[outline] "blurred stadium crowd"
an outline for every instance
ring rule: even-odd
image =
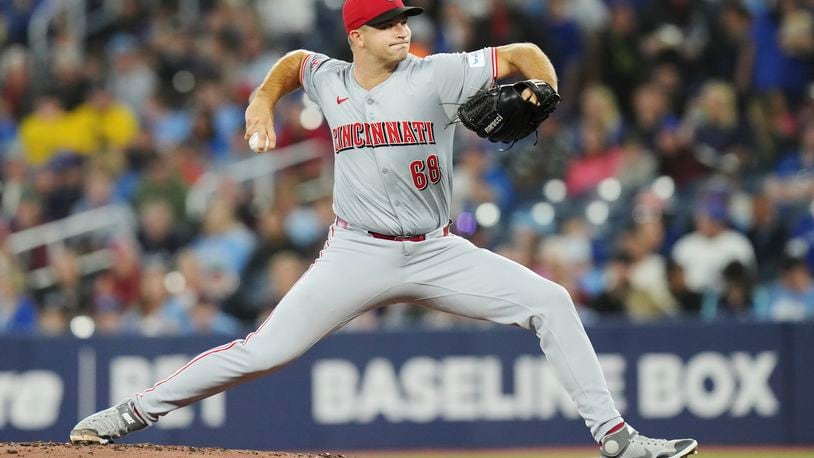
[[[559,72],[563,104],[537,135],[505,151],[458,128],[453,205],[454,231],[568,287],[587,324],[617,317],[639,321],[671,319],[804,320],[814,315],[814,0],[412,0],[428,13],[410,20],[414,55],[461,51],[520,41],[535,42],[549,55]],[[302,47],[350,60],[341,20],[341,0],[148,0],[92,1],[6,0],[0,6],[0,333],[169,335],[243,332],[265,317],[316,256],[333,219],[329,180],[332,153],[329,133],[317,109],[298,92],[282,101],[276,115],[279,148],[306,144],[318,156],[248,183],[221,172],[252,157],[243,139],[243,108],[273,62],[287,51]],[[393,305],[352,322],[351,329],[473,324],[451,316]],[[216,178],[202,211],[191,211],[189,196],[204,176]],[[124,228],[109,234],[101,230],[111,219]],[[117,207],[115,218],[94,210]]]

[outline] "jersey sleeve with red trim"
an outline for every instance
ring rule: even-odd
[[[496,48],[488,47],[476,51],[465,53],[445,53],[432,55],[427,58],[432,69],[434,85],[440,100],[451,120],[455,115],[458,105],[464,102],[478,90],[492,85],[495,81],[498,74]]]
[[[299,72],[299,81],[308,97],[316,104],[321,106],[320,88],[325,86],[323,80],[326,75],[330,74],[329,69],[342,64],[339,60],[333,59],[324,54],[316,53],[310,53],[302,61]]]

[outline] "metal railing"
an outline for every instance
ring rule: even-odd
[[[134,238],[138,224],[133,210],[128,205],[111,205],[75,214],[63,219],[51,222],[11,234],[6,241],[6,247],[20,260],[26,254],[45,246],[50,260],[68,246],[71,239],[91,238],[101,242],[92,251],[78,255],[80,271],[84,275],[92,274],[111,267],[113,257],[107,242],[123,238]],[[269,153],[257,155],[206,173],[200,177],[187,194],[187,215],[194,218],[201,217],[224,179],[253,188],[256,204],[260,209],[272,202],[275,178],[277,172],[324,156],[327,145],[323,142],[312,140],[297,144]],[[55,284],[55,277],[51,266],[28,269],[27,280],[31,289],[43,289]],[[325,161],[322,173],[313,182],[302,184],[323,193],[330,191],[330,161]]]
[[[84,37],[85,16],[77,13],[80,11],[84,12],[85,0],[69,0],[59,1],[49,0],[44,2],[34,10],[28,28],[28,37],[33,63],[32,74],[34,78],[33,84],[38,88],[44,88],[48,79],[50,42],[49,37],[49,29],[51,25],[62,13],[71,12],[67,16],[66,25],[71,33],[77,37]]]
[[[270,153],[260,154],[229,165],[219,170],[203,174],[187,194],[186,207],[188,216],[192,218],[200,218],[206,210],[209,201],[216,192],[222,180],[226,179],[240,185],[252,185],[256,208],[263,208],[271,202],[274,196],[274,176],[277,171],[306,162],[323,157],[327,147],[325,143],[315,140],[308,140]],[[305,183],[304,186],[314,185],[316,189],[329,189],[330,171],[329,173],[330,161],[325,161],[323,172],[318,179],[318,183]]]
[[[111,205],[72,215],[68,217],[14,233],[7,238],[6,246],[19,260],[26,253],[45,246],[49,259],[65,250],[68,240],[90,235],[106,241],[120,237],[133,237],[136,226],[135,217],[130,207],[123,205]],[[91,274],[110,267],[112,260],[107,244],[103,244],[99,249],[78,256],[79,267],[82,274]],[[51,286],[56,282],[52,267],[47,266],[28,270],[26,283],[33,289],[42,289]]]
[[[51,50],[51,44],[49,32],[52,25],[63,15],[67,30],[77,41],[77,50],[80,54],[84,54],[84,40],[87,36],[100,30],[115,21],[122,9],[123,0],[105,0],[97,10],[89,11],[87,0],[45,0],[34,11],[27,31],[30,49],[32,54],[34,82],[35,87],[40,88],[47,86],[49,71],[49,61]],[[188,27],[196,24],[201,12],[200,0],[181,0],[178,4],[177,13],[180,23]],[[151,0],[147,3],[149,8],[159,8],[161,0]]]

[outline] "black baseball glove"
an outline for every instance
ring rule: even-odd
[[[462,124],[482,137],[495,142],[515,142],[536,131],[537,127],[555,110],[560,100],[560,96],[548,83],[537,80],[525,80],[510,84],[506,84],[479,91],[459,107],[457,117]],[[537,98],[536,104],[523,99],[521,95],[526,88],[530,89]]]

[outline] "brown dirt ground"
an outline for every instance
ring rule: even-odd
[[[290,453],[212,448],[207,448],[184,446],[163,446],[147,444],[122,445],[118,444],[98,445],[74,445],[66,443],[46,442],[35,442],[21,443],[12,442],[8,443],[0,443],[0,457],[17,458],[28,458],[46,456],[58,458],[105,458],[156,457],[163,458],[214,457],[237,458],[257,457],[264,458],[274,457],[279,458],[343,458],[345,456],[327,453],[315,454]]]

